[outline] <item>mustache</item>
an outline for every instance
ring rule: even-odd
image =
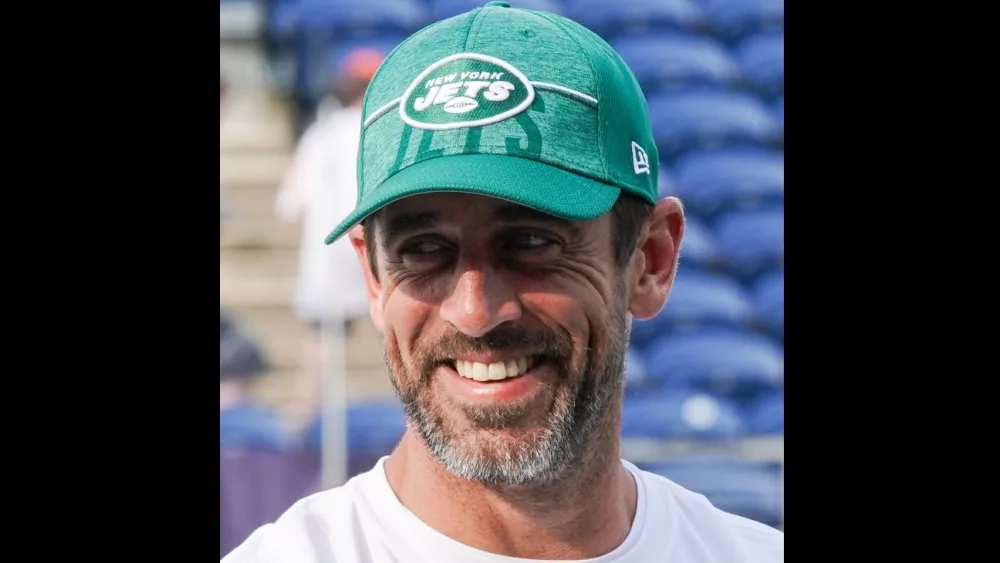
[[[548,328],[528,329],[511,326],[501,326],[480,337],[470,337],[457,331],[442,337],[433,342],[423,344],[417,348],[425,351],[417,360],[417,367],[426,378],[436,367],[467,355],[491,353],[514,353],[547,357],[551,359],[567,359],[573,354],[573,341],[568,333],[556,331]]]

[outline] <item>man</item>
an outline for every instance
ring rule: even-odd
[[[224,562],[350,563],[365,562],[434,563],[549,561],[712,563],[770,563],[784,560],[782,532],[715,509],[705,498],[620,459],[619,449],[624,360],[631,317],[649,319],[664,306],[674,275],[685,222],[680,202],[672,197],[656,202],[657,156],[643,94],[622,60],[599,37],[563,17],[509,8],[505,3],[494,3],[423,29],[388,56],[367,91],[359,157],[358,207],[327,238],[328,243],[347,233],[364,265],[371,316],[384,335],[387,362],[408,418],[408,430],[393,453],[343,486],[301,500],[276,522],[258,530]]]
[[[361,126],[363,97],[367,86],[383,58],[381,53],[366,49],[358,49],[348,53],[339,63],[331,85],[331,94],[335,101],[335,109],[322,113],[307,130],[298,144],[292,165],[285,174],[275,202],[276,215],[282,220],[300,223],[302,228],[295,302],[297,316],[307,327],[301,357],[302,373],[292,391],[296,426],[307,425],[318,413],[319,405],[323,332],[330,332],[333,337],[343,338],[354,320],[367,314],[368,307],[363,275],[349,240],[342,239],[329,246],[324,245],[324,238],[333,224],[351,211],[356,200],[357,188],[356,156],[358,148],[358,132]]]

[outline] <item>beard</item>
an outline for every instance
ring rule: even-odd
[[[547,485],[566,477],[581,466],[584,457],[617,419],[615,410],[623,393],[625,353],[629,338],[627,310],[623,296],[610,313],[606,346],[600,353],[590,345],[574,360],[574,342],[569,333],[546,328],[530,330],[504,324],[480,338],[472,338],[456,331],[429,342],[415,344],[411,366],[403,362],[398,346],[385,346],[386,358],[394,388],[403,405],[408,423],[417,433],[435,459],[448,471],[458,477],[492,486]],[[558,376],[541,395],[525,400],[486,405],[466,405],[453,400],[433,385],[435,372],[441,366],[468,353],[533,354],[537,359],[536,366],[546,363]]]

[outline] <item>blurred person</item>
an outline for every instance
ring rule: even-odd
[[[324,240],[350,240],[364,272],[372,320],[382,333],[386,362],[407,419],[407,430],[393,452],[345,484],[304,498],[272,523],[259,528],[222,563],[389,563],[506,563],[552,561],[604,563],[776,563],[784,560],[784,532],[717,508],[699,494],[624,460],[620,454],[625,362],[632,318],[651,319],[665,306],[676,273],[686,220],[680,200],[657,197],[659,160],[645,98],[627,64],[598,35],[562,16],[511,8],[505,1],[490,4],[424,28],[402,43],[385,62],[366,93],[357,205]]]
[[[325,329],[336,328],[345,338],[353,321],[367,313],[368,307],[363,275],[349,241],[344,240],[328,248],[322,241],[330,226],[344,217],[352,210],[356,197],[356,161],[361,120],[361,104],[367,86],[382,60],[382,53],[367,49],[358,49],[347,54],[339,63],[330,87],[328,110],[321,112],[299,141],[291,165],[282,181],[275,203],[276,215],[283,220],[301,223],[302,231],[295,305],[297,317],[307,325],[307,335],[302,345],[301,358],[301,374],[293,392],[294,409],[299,415],[292,423],[304,426],[318,414],[322,372],[322,336]]]
[[[291,436],[276,413],[256,400],[253,387],[268,370],[259,345],[242,329],[231,315],[222,309],[220,316],[220,428],[222,444],[230,446],[269,446],[290,444]]]

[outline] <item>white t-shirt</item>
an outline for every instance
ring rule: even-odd
[[[535,561],[491,554],[462,544],[443,535],[421,521],[399,502],[385,477],[383,457],[372,470],[352,478],[343,486],[318,493],[300,500],[275,522],[260,527],[242,544],[222,559],[222,563],[528,563]],[[685,489],[661,476],[640,470],[630,463],[622,461],[636,479],[638,495],[636,514],[630,533],[622,544],[612,552],[586,563],[775,563],[784,561],[784,534],[779,530],[717,509],[703,496]]]

